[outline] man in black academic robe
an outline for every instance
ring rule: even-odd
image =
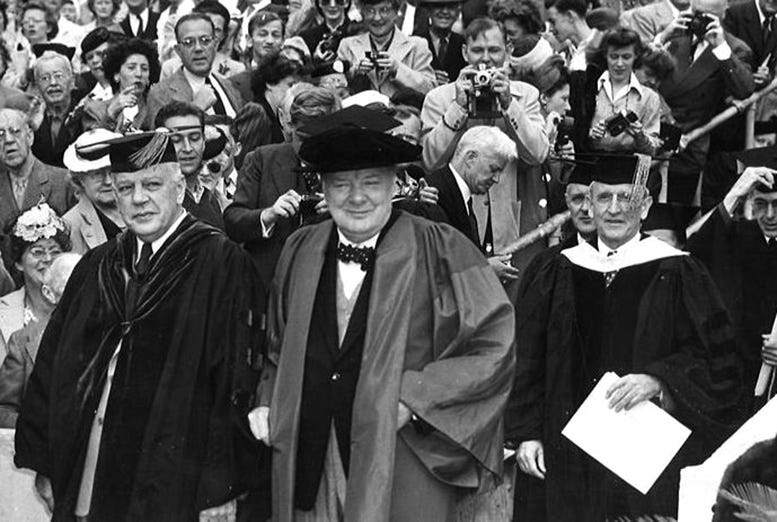
[[[752,396],[762,360],[761,350],[763,345],[762,335],[770,333],[777,314],[777,212],[774,207],[777,197],[774,182],[775,169],[759,166],[746,169],[723,200],[713,211],[700,230],[688,240],[688,251],[705,263],[720,290],[736,329],[737,340],[744,362],[744,385],[748,394]],[[754,220],[734,217],[737,207],[749,197],[753,203]],[[777,162],[772,160],[766,165],[777,166]]]
[[[192,218],[181,206],[185,183],[176,166],[171,144],[151,143],[141,148],[135,162],[127,159],[156,133],[145,133],[112,141],[111,158],[117,202],[129,230],[86,254],[76,268],[44,334],[17,423],[15,464],[36,471],[36,486],[53,513],[53,521],[155,521],[234,520],[235,501],[259,475],[260,450],[249,437],[243,410],[257,381],[250,365],[259,347],[263,294],[249,257],[219,231]],[[160,163],[154,147],[166,147]]]
[[[634,162],[631,156],[600,161],[594,171],[591,198],[597,237],[593,244],[585,242],[561,252],[539,269],[531,282],[525,282],[523,300],[533,305],[518,308],[516,330],[517,360],[516,382],[507,412],[506,439],[516,444],[520,471],[544,480],[545,493],[515,506],[515,520],[597,522],[624,516],[676,516],[680,467],[701,462],[740,420],[739,397],[740,369],[728,316],[711,279],[702,266],[691,257],[654,238],[641,236],[638,229],[652,202],[643,185],[631,198]],[[561,431],[603,374],[611,370],[621,377],[608,393],[615,410],[627,409],[644,400],[655,400],[694,433],[646,495],[642,495],[562,436]],[[612,176],[602,183],[602,174]]]

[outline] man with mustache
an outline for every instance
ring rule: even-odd
[[[526,283],[522,299],[526,304],[517,308],[516,319],[517,373],[506,416],[506,440],[516,445],[525,502],[516,503],[517,520],[580,522],[676,516],[680,468],[701,462],[730,434],[742,418],[741,368],[729,315],[706,269],[698,261],[658,239],[640,234],[640,226],[653,202],[648,190],[659,180],[643,180],[649,171],[649,157],[637,158],[633,155],[602,155],[593,161],[590,201],[597,237],[561,251],[537,271],[532,281]],[[561,431],[604,373],[612,371],[621,377],[607,392],[610,408],[619,413],[645,401],[653,401],[693,431],[691,436],[646,496],[641,494],[563,437]]]
[[[44,333],[17,422],[15,464],[36,471],[36,487],[56,520],[109,521],[235,522],[236,499],[248,490],[258,456],[256,444],[250,440],[244,407],[257,382],[250,366],[261,343],[260,318],[263,312],[263,288],[256,279],[252,261],[242,249],[219,231],[193,218],[182,206],[186,185],[168,134],[157,132],[135,134],[102,142],[110,148],[113,182],[119,209],[128,229],[110,242],[86,254],[73,273]]]

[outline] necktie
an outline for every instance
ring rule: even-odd
[[[439,41],[437,55],[438,61],[441,65],[444,63],[447,51],[448,43],[448,37],[441,37]]]
[[[469,216],[470,227],[472,235],[475,239],[476,244],[479,237],[479,231],[477,219],[474,213],[472,200],[472,196],[468,200],[467,204]]]
[[[762,38],[764,47],[767,46],[771,35],[772,27],[772,23],[774,16],[770,15],[765,17],[762,27]]]
[[[216,97],[216,101],[212,108],[213,108],[215,114],[226,115],[226,110],[223,101],[222,101],[218,91],[213,87],[213,84],[209,76],[205,80],[205,84],[212,87]]]
[[[362,270],[366,272],[373,265],[375,256],[375,249],[372,247],[356,247],[338,242],[336,256],[338,260],[347,263],[352,262],[360,264]]]
[[[612,282],[617,274],[617,270],[609,272],[608,271],[605,275],[605,287],[609,287]],[[618,252],[615,250],[608,252],[607,256],[608,258],[614,256]]]
[[[143,31],[143,21],[140,15],[139,14],[134,16],[137,20],[138,26],[135,36],[139,36],[142,35]]]
[[[140,253],[140,257],[134,266],[135,272],[136,277],[141,281],[147,275],[148,269],[149,264],[152,253],[152,248],[150,243],[144,242]]]
[[[14,197],[16,201],[18,209],[21,209],[23,204],[25,189],[26,191],[27,179],[23,179],[21,180],[14,180],[12,181]]]
[[[487,256],[491,256],[493,253],[493,240],[492,223],[490,207],[490,198],[489,203],[487,221],[486,228],[484,234],[484,238],[482,246],[482,250]]]
[[[773,237],[768,239],[768,249],[769,253],[773,254],[777,254],[777,240]]]

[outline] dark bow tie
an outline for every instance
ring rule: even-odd
[[[356,247],[338,242],[336,255],[338,260],[346,263],[351,262],[360,264],[363,271],[369,270],[373,266],[375,255],[375,247]]]

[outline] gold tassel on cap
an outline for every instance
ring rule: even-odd
[[[632,190],[629,198],[631,203],[634,204],[642,201],[647,191],[647,184],[652,160],[651,156],[643,154],[635,153],[637,160],[637,165],[632,182]]]
[[[143,169],[157,164],[162,158],[167,148],[170,132],[166,129],[157,129],[154,135],[147,144],[136,152],[129,156],[129,159],[136,168]]]

